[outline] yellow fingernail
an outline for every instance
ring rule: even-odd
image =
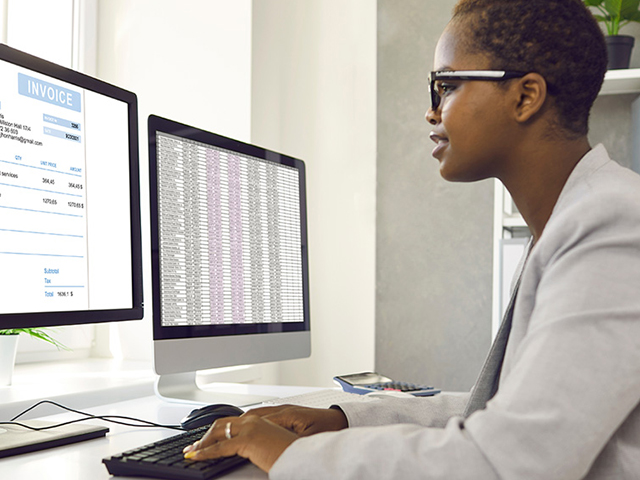
[[[194,450],[187,452],[184,456],[185,458],[190,459],[194,457],[197,453],[198,452]]]

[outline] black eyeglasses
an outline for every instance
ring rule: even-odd
[[[511,71],[474,70],[473,70],[467,71],[439,71],[431,72],[429,79],[431,102],[431,107],[435,112],[441,104],[442,97],[446,91],[446,85],[442,82],[447,80],[452,81],[502,81],[525,76],[527,73],[523,72]]]

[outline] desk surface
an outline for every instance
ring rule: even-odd
[[[5,479],[36,480],[75,479],[79,480],[126,479],[135,477],[111,477],[106,468],[101,462],[102,458],[112,455],[176,434],[174,430],[158,428],[138,428],[106,423],[99,421],[90,421],[90,423],[109,426],[110,431],[106,437],[32,453],[0,459],[0,478]],[[125,415],[164,424],[178,424],[180,420],[196,406],[165,402],[153,396],[147,396],[141,398],[89,408],[84,411],[98,415]],[[260,386],[256,385],[251,388],[257,394],[270,394],[282,397],[299,394],[313,389],[297,387]],[[266,479],[267,475],[253,465],[246,465],[222,477],[226,479]],[[62,421],[77,418],[74,414],[63,413],[42,418],[49,421]]]

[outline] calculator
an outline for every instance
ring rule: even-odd
[[[333,380],[346,392],[354,393],[363,395],[375,392],[400,392],[410,394],[416,396],[431,396],[441,392],[435,387],[405,382],[395,381],[378,373],[372,372],[364,372],[359,373],[336,376]]]

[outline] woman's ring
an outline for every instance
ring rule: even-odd
[[[225,428],[225,436],[227,439],[231,439],[232,438],[231,431],[231,423],[229,422],[227,422]]]

